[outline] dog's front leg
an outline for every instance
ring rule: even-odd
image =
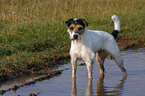
[[[72,77],[75,78],[76,78],[76,74],[77,66],[77,58],[71,57],[72,70]]]
[[[91,79],[92,79],[92,62],[86,62],[88,73],[88,78]]]

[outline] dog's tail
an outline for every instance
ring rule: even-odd
[[[112,33],[112,34],[116,40],[118,34],[121,30],[120,29],[120,22],[119,18],[115,15],[114,15],[111,17],[114,22],[114,27],[115,27],[113,32]]]

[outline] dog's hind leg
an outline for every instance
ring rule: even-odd
[[[118,66],[121,70],[123,72],[124,76],[127,76],[127,74],[125,69],[123,65],[123,59],[121,55],[120,54],[119,50],[116,48],[117,49],[116,51],[114,47],[114,50],[110,50],[109,52],[111,56],[112,54],[113,59],[114,59]],[[113,49],[113,48],[112,47],[112,49]]]
[[[126,70],[123,65],[123,58],[121,56],[118,56],[114,57],[114,59],[118,66],[121,70],[123,72],[124,76],[127,76]]]
[[[75,58],[71,57],[72,70],[72,77],[75,78],[76,78],[76,74],[77,66],[77,58]]]
[[[121,55],[120,54],[119,48],[118,47],[115,41],[115,40],[111,42],[106,42],[104,47],[105,49],[108,53],[109,54],[111,55],[117,64],[119,68],[120,68],[124,75],[124,76],[128,76],[127,75],[126,71],[123,65],[123,59]]]
[[[96,59],[100,72],[100,74],[104,74],[105,70],[103,63],[104,65],[104,61],[107,56],[107,52],[103,50],[102,50],[97,53],[96,54]]]

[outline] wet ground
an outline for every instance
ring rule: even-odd
[[[79,66],[78,67],[77,72],[77,76],[76,80],[72,80],[71,75],[71,66],[70,64],[66,64],[60,67],[60,69],[67,69],[68,70],[64,70],[60,76],[54,77],[53,78],[41,81],[38,81],[34,84],[32,84],[28,86],[24,86],[20,88],[15,91],[11,90],[3,94],[2,96],[15,96],[19,95],[22,96],[26,96],[31,93],[37,94],[39,96],[98,96],[98,95],[102,96],[106,95],[110,96],[144,96],[145,94],[145,48],[141,48],[137,50],[133,50],[123,51],[121,53],[124,59],[124,65],[126,69],[128,74],[127,78],[123,76],[122,72],[120,70],[113,60],[106,59],[105,64],[105,66],[107,73],[105,73],[105,76],[100,76],[98,67],[96,63],[97,62],[94,62],[93,67],[93,80],[88,80],[87,75],[87,71],[86,66],[82,64],[84,63],[82,61],[78,61]],[[25,78],[22,78],[1,84],[0,85],[0,90],[5,89],[6,89],[13,86],[14,85],[18,85],[32,80],[37,77],[29,77]]]

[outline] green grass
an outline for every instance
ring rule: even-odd
[[[64,22],[70,18],[83,18],[90,23],[88,29],[101,30],[106,31],[110,33],[113,31],[114,27],[111,17],[114,13],[118,16],[121,22],[121,32],[118,37],[119,41],[118,44],[121,50],[127,46],[141,47],[145,46],[145,17],[144,19],[145,13],[145,0],[1,0],[0,3],[0,72],[1,70],[0,76],[4,77],[14,76],[19,75],[25,73],[31,73],[35,67],[41,69],[45,68],[49,68],[53,66],[57,63],[56,61],[63,58],[67,57],[69,52],[70,44],[69,36],[67,32],[67,28]]]

